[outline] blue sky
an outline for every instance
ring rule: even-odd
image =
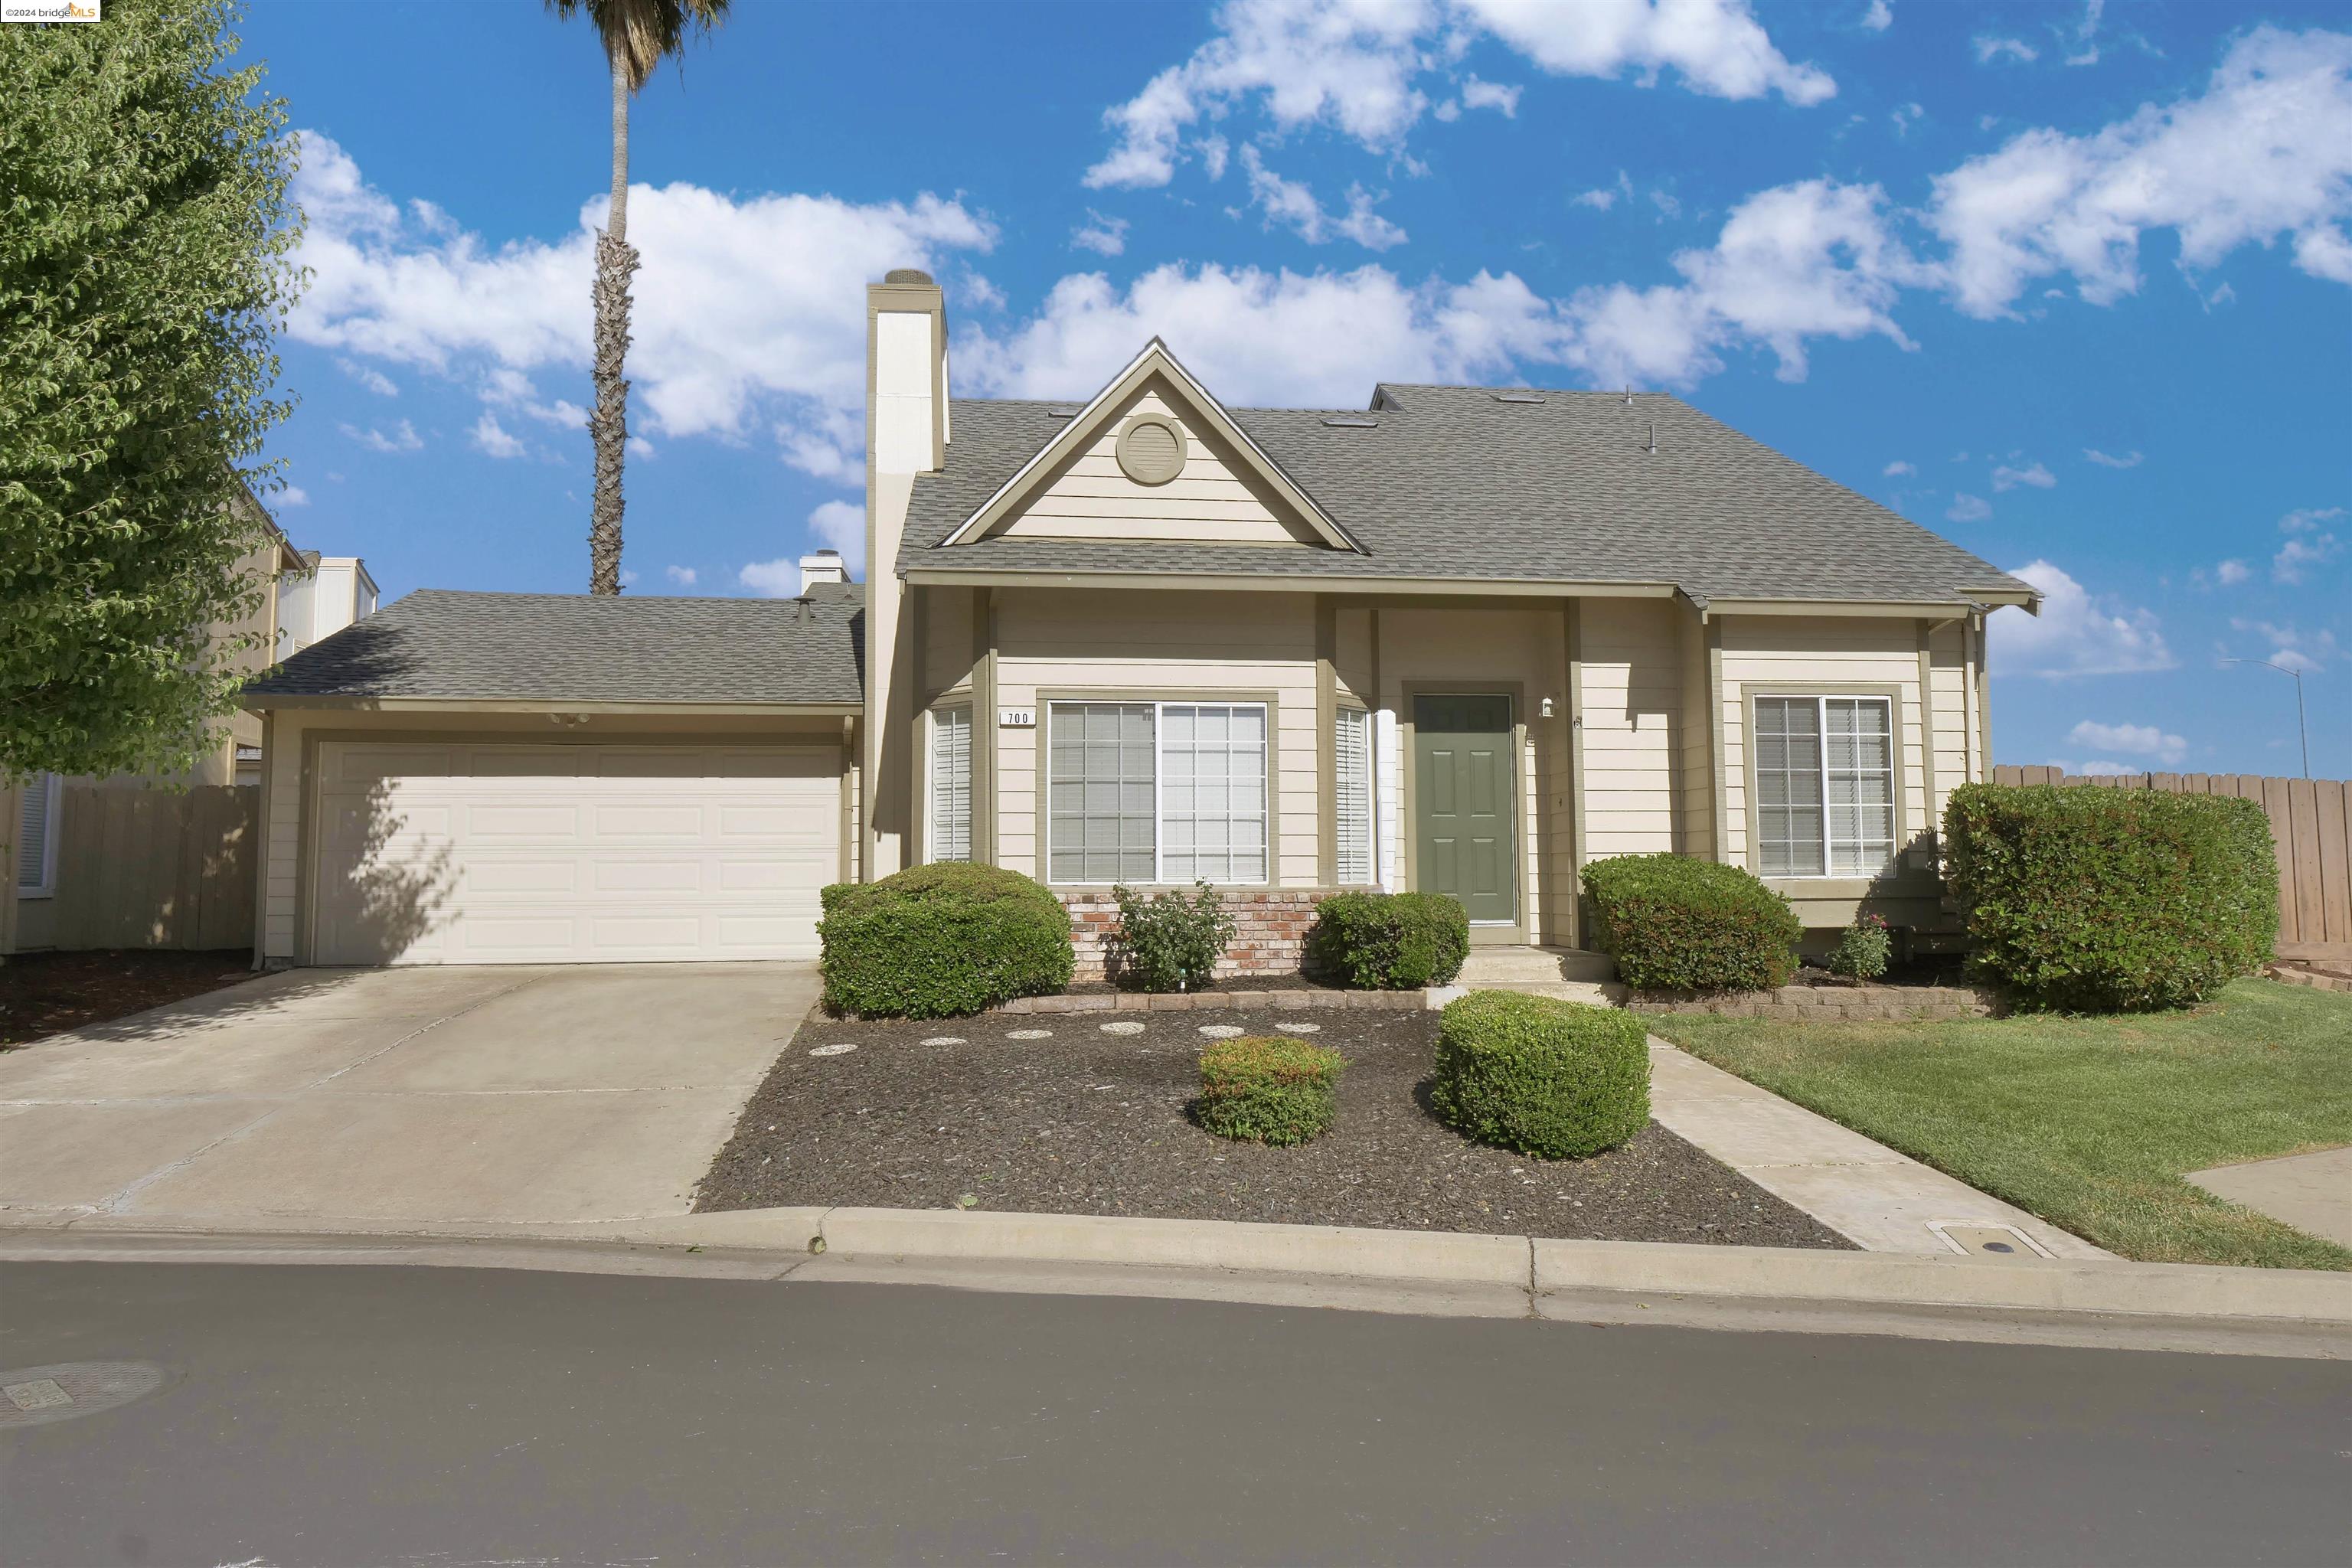
[[[2305,669],[2314,772],[2352,775],[2352,39],[2339,5],[2007,5],[1854,0],[1785,8],[1707,0],[1392,4],[803,5],[752,0],[635,103],[631,237],[640,246],[626,561],[636,592],[789,592],[788,563],[816,544],[858,542],[864,284],[895,264],[929,266],[947,287],[960,393],[1086,396],[1156,331],[1228,402],[1358,406],[1379,378],[1664,388],[2044,586],[2049,614],[1996,618],[1996,759],[2273,773],[2297,771],[2291,681],[2221,658],[2268,658]],[[299,409],[272,444],[290,480],[276,509],[305,547],[364,555],[389,597],[425,585],[571,592],[585,587],[589,241],[608,177],[607,85],[589,31],[524,4],[257,4],[242,30],[301,132],[310,286],[283,355]]]

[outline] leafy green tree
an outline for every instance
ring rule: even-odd
[[[0,774],[180,770],[208,747],[210,728],[236,705],[236,639],[213,642],[213,626],[251,615],[266,584],[238,569],[269,526],[245,487],[275,488],[274,468],[256,461],[265,435],[289,410],[269,394],[278,369],[272,343],[300,282],[288,258],[300,226],[286,197],[294,158],[280,101],[258,97],[259,65],[231,69],[233,13],[226,0],[128,0],[96,24],[10,25],[0,34]]]
[[[727,16],[730,0],[545,0],[549,9],[564,20],[584,12],[596,30],[609,64],[612,84],[612,159],[609,223],[598,235],[593,299],[594,312],[593,376],[596,404],[588,422],[593,447],[591,544],[591,594],[618,595],[623,546],[623,472],[627,436],[625,356],[630,341],[631,279],[639,265],[639,254],[626,240],[629,100],[663,59],[677,54],[688,34],[711,30]]]

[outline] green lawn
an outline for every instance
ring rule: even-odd
[[[2190,1012],[2117,1017],[2034,1016],[1937,1023],[1790,1023],[1694,1015],[1654,1016],[1650,1027],[1700,1057],[2130,1258],[2253,1266],[2352,1269],[2352,1251],[2208,1195],[2182,1179],[2183,1172],[2352,1142],[2352,997],[2263,981],[2235,982],[2213,1003]]]

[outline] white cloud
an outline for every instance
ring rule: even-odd
[[[775,426],[789,460],[824,474],[861,468],[862,420],[829,417],[862,408],[865,378],[862,289],[893,266],[939,266],[940,258],[992,246],[993,226],[959,203],[924,195],[910,202],[856,205],[828,196],[771,195],[739,198],[681,184],[632,189],[630,237],[645,256],[635,294],[629,369],[635,386],[633,415],[658,435],[738,434],[758,416]],[[310,221],[299,258],[316,277],[289,324],[298,340],[470,381],[485,371],[583,370],[590,350],[593,230],[604,214],[602,196],[584,204],[575,230],[554,243],[530,237],[494,247],[471,233],[420,226],[364,181],[356,164],[327,136],[305,132],[295,193]]]
[[[2340,507],[2319,510],[2301,510],[2288,513],[2278,526],[2288,537],[2273,558],[2272,573],[2274,581],[2288,584],[2301,584],[2309,571],[2331,562],[2342,552],[2342,544],[2335,533],[2321,525],[2343,518],[2346,510]]]
[[[399,388],[390,378],[374,369],[339,356],[335,361],[337,367],[352,379],[367,390],[379,395],[390,397],[399,395]]]
[[[648,460],[656,458],[656,450],[651,443],[641,437],[632,435],[626,439],[625,449],[629,456]]]
[[[1893,12],[1888,0],[1873,0],[1862,20],[1862,26],[1869,31],[1885,31],[1890,26],[1893,20]]]
[[[695,586],[699,574],[696,569],[674,564],[665,568],[666,574],[673,584],[682,587]]]
[[[2352,283],[2352,246],[2337,225],[2352,213],[2352,35],[2315,31],[2295,34],[2258,26],[2231,47],[2201,95],[2161,107],[2149,103],[2126,120],[2082,137],[2038,128],[1937,179],[1927,222],[1951,246],[1947,284],[1964,312],[1987,319],[2005,314],[2028,286],[2044,278],[2069,274],[2084,300],[2104,305],[2137,290],[2139,237],[2153,228],[2177,230],[2183,266],[2207,268],[2241,245],[2290,238],[2296,266],[2316,277]]]
[[[1035,318],[1003,336],[977,330],[957,342],[956,374],[981,390],[1002,395],[1057,398],[1091,395],[1155,333],[1222,397],[1237,404],[1361,407],[1378,381],[1456,381],[1507,374],[1520,361],[1559,359],[1563,331],[1553,310],[1516,276],[1481,273],[1466,283],[1409,286],[1378,265],[1336,273],[1168,264],[1144,274],[1121,291],[1098,273],[1065,278],[1053,288]]]
[[[2041,489],[2052,489],[2057,482],[2053,474],[2041,462],[2037,461],[2021,469],[2005,465],[1996,467],[1991,477],[1992,487],[1997,493],[2013,489],[2021,485]]]
[[[301,487],[289,483],[283,486],[272,498],[273,503],[279,508],[299,508],[310,505],[310,499],[307,491]]]
[[[2097,750],[2116,752],[2130,755],[2154,758],[2169,765],[2177,765],[2188,756],[2188,743],[2184,737],[2168,732],[2153,725],[2119,724],[2112,725],[2088,720],[2076,723],[2067,738],[2075,744]]]
[[[2214,572],[2215,579],[2223,586],[2231,586],[2244,583],[2251,575],[2250,568],[2242,560],[2229,559],[2219,562]]]
[[[793,597],[798,594],[800,580],[796,556],[786,556],[767,562],[748,563],[738,574],[739,584],[760,596],[773,598]]]
[[[1126,234],[1130,225],[1127,219],[1108,216],[1088,208],[1087,223],[1074,230],[1070,242],[1073,246],[1108,258],[1122,255],[1126,246]]]
[[[338,428],[345,437],[373,450],[383,453],[401,453],[421,449],[424,444],[408,420],[403,419],[387,434],[379,427],[370,427],[363,431],[348,423],[340,424]]]
[[[2139,466],[2144,460],[2144,455],[2137,449],[2120,456],[2111,455],[2095,448],[2084,448],[2084,455],[2088,460],[2099,466],[2116,469],[2128,469]]]
[[[2084,15],[2075,33],[2077,51],[2065,57],[2065,64],[2072,68],[2095,65],[2101,58],[2101,51],[2094,40],[2104,11],[2105,0],[2086,0]]]
[[[2306,673],[2317,673],[2341,658],[2342,650],[2332,630],[2305,633],[2295,626],[2232,618],[2231,625],[2236,631],[2255,633],[2269,644],[2268,659],[2282,666]]]
[[[1890,112],[1890,119],[1898,137],[1907,136],[1908,131],[1924,118],[1924,107],[1916,102],[1905,102]]]
[[[1997,673],[2032,675],[2051,678],[2149,672],[2171,668],[2175,662],[2152,613],[2142,607],[2123,606],[2097,598],[2063,570],[2045,560],[2036,560],[2011,573],[2034,585],[2044,596],[2039,618],[2013,606],[1996,610],[1989,620],[1988,634],[1992,669]]]
[[[1793,103],[1811,104],[1832,95],[1835,85],[1822,70],[1786,60],[1741,0],[1585,0],[1574,5],[1536,6],[1506,0],[1229,0],[1216,14],[1216,34],[1182,62],[1159,72],[1134,98],[1104,113],[1116,144],[1084,177],[1088,187],[1144,187],[1168,184],[1180,160],[1191,154],[1213,163],[1223,155],[1195,132],[1255,103],[1279,132],[1314,125],[1333,129],[1375,153],[1395,153],[1433,101],[1421,85],[1482,34],[1490,35],[1552,75],[1611,78],[1629,73],[1646,85],[1670,71],[1695,91],[1738,100],[1778,91]],[[1473,80],[1462,89],[1465,106],[1516,110],[1516,90]]]
[[[1285,178],[1265,166],[1256,146],[1244,145],[1241,155],[1254,203],[1264,211],[1266,226],[1288,226],[1310,246],[1343,237],[1375,251],[1390,248],[1408,238],[1403,229],[1380,216],[1374,209],[1376,199],[1360,185],[1349,187],[1347,211],[1338,216],[1327,214],[1307,184]]]
[[[470,433],[473,444],[485,454],[494,458],[505,459],[521,457],[525,450],[523,443],[502,427],[492,410],[485,409]]]
[[[2062,759],[2052,759],[2048,764],[2060,770],[2062,773],[2080,777],[2136,775],[2148,770],[2112,760],[2091,760],[2072,762]]]
[[[2021,63],[2031,63],[2038,58],[2038,50],[2021,40],[2011,37],[1985,35],[1974,37],[1973,46],[1979,63],[1988,63],[1997,58],[2013,59]]]
[[[1915,476],[1918,470],[1914,465],[1907,461],[1898,459],[1888,463],[1883,470],[1883,476],[1887,478]]]
[[[1465,80],[1461,89],[1460,100],[1465,109],[1494,109],[1507,118],[1515,118],[1523,87],[1488,82],[1473,76]]]
[[[1948,521],[1963,523],[1985,521],[1992,515],[1992,508],[1983,498],[1961,492],[1955,494],[1954,500],[1945,514]]]
[[[1570,205],[1605,212],[1611,209],[1621,197],[1631,197],[1634,189],[1625,170],[1620,169],[1614,184],[1586,191],[1570,198]]]
[[[862,577],[866,565],[865,512],[862,504],[835,500],[823,502],[813,510],[808,520],[809,529],[823,544],[838,552],[851,578]]]

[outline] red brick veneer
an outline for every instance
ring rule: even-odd
[[[1316,904],[1339,889],[1220,889],[1220,896],[1237,927],[1235,940],[1216,966],[1217,976],[1300,973],[1304,938],[1314,922]],[[1104,980],[1107,942],[1118,927],[1118,905],[1109,889],[1062,890],[1058,895],[1072,913],[1076,984]]]

